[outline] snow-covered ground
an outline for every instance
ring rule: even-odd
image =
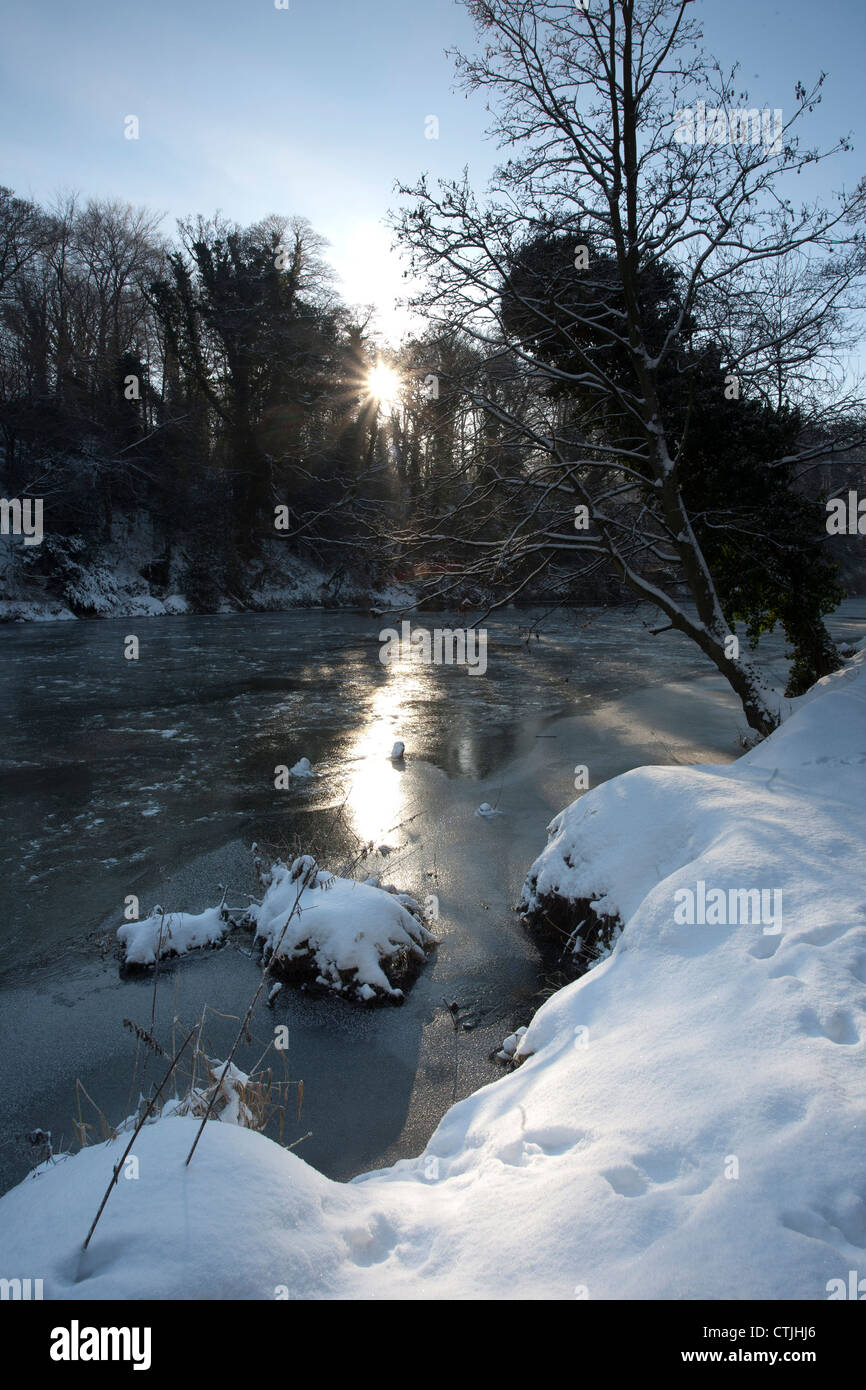
[[[197,1122],[174,1115],[146,1127],[136,1142],[139,1179],[120,1179],[85,1256],[80,1245],[120,1153],[119,1143],[95,1147],[45,1167],[0,1200],[0,1264],[7,1273],[39,1274],[48,1298],[553,1298],[562,1299],[827,1298],[829,1281],[866,1273],[864,1034],[866,1026],[866,920],[862,869],[866,827],[866,649],[852,660],[800,700],[777,733],[731,766],[641,768],[590,791],[555,822],[552,841],[530,873],[527,891],[598,902],[624,926],[609,956],[541,1007],[519,1044],[520,1067],[449,1110],[421,1156],[338,1185],[255,1131],[210,1123],[189,1168],[183,1165]],[[740,893],[759,890],[781,905],[781,919],[743,920]],[[691,926],[683,904],[689,892],[702,909]]]

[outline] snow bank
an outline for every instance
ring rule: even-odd
[[[59,602],[18,599],[0,599],[0,622],[42,622],[74,620],[75,616],[68,608]]]
[[[297,860],[290,868],[279,862],[272,867],[264,901],[249,912],[267,960],[277,950],[273,969],[366,1003],[384,996],[397,1001],[403,994],[396,981],[410,978],[426,958],[426,949],[434,939],[424,924],[422,910],[412,897],[368,883],[340,878],[320,869],[301,888],[302,876],[313,861],[307,858]]]
[[[22,1243],[23,1225],[30,1223],[31,1233],[53,1231],[50,1277],[44,1284],[44,1297],[78,1299],[274,1298],[281,1285],[295,1292],[312,1284],[326,1297],[333,1288],[344,1254],[340,1214],[353,1212],[352,1191],[328,1182],[301,1160],[250,1128],[210,1122],[188,1170],[183,1165],[200,1123],[197,1118],[170,1117],[144,1127],[133,1149],[139,1160],[139,1179],[117,1182],[87,1252],[81,1255],[82,1242],[129,1135],[52,1164],[21,1184],[2,1200],[3,1230],[0,1240],[5,1267],[30,1269],[39,1258],[33,1238]]]
[[[837,796],[857,804],[864,773],[863,705],[866,695],[861,657],[792,703],[795,712],[772,736],[731,765],[635,769],[589,792],[558,814],[548,826],[548,844],[527,875],[519,907],[531,923],[569,922],[579,929],[578,917],[623,924],[641,912],[641,925],[632,927],[630,945],[653,930],[651,919],[667,933],[675,928],[676,895],[701,883],[726,895],[759,889],[780,892],[793,925],[815,909],[812,898],[818,888],[824,904],[854,906],[846,886],[837,882],[837,865],[823,854],[816,806],[832,805],[826,835],[838,844],[832,804]],[[811,844],[806,862],[795,865],[784,862],[801,837]],[[864,825],[860,819],[846,841],[853,847]]]
[[[197,605],[181,592],[189,577],[184,559],[178,551],[165,584],[152,583],[145,575],[152,573],[160,547],[155,545],[152,526],[146,518],[119,518],[114,527],[113,539],[91,554],[77,537],[59,543],[51,578],[32,579],[8,563],[9,538],[0,536],[0,557],[8,556],[0,578],[0,622],[52,621],[82,617],[159,617],[188,613]],[[338,568],[336,576],[304,557],[289,554],[283,541],[262,543],[260,559],[247,568],[242,607],[255,611],[285,611],[301,607],[368,607],[373,601],[385,609],[411,606],[417,597],[412,589],[394,584],[375,586],[363,571],[353,574]],[[218,604],[219,612],[234,613],[239,605],[234,596],[223,595]]]
[[[99,598],[87,603],[83,602],[80,595],[75,596],[76,612],[60,601],[47,601],[0,599],[0,622],[74,621],[79,613],[100,617],[155,617],[181,615],[190,611],[188,602],[182,595],[174,594],[161,599],[145,593],[129,595],[123,598]]]
[[[829,1281],[866,1273],[864,1034],[866,1027],[866,917],[862,871],[866,820],[866,653],[803,698],[784,727],[731,768],[642,769],[600,787],[556,819],[551,843],[531,872],[529,893],[562,891],[605,901],[625,925],[611,955],[540,1008],[519,1046],[521,1066],[448,1111],[423,1155],[341,1186],[260,1135],[232,1125],[209,1124],[189,1170],[183,1167],[195,1122],[171,1117],[146,1128],[137,1141],[141,1180],[117,1184],[85,1258],[78,1250],[120,1150],[110,1143],[44,1169],[0,1200],[0,1265],[9,1274],[39,1271],[47,1298],[353,1298],[827,1299]],[[680,925],[674,918],[675,893],[700,881],[708,885],[780,888],[785,906],[782,933],[766,933],[760,923]],[[324,907],[331,889],[310,900]]]

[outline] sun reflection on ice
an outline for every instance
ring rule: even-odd
[[[393,841],[393,828],[413,812],[407,803],[407,785],[402,760],[391,761],[390,755],[396,740],[404,740],[411,755],[412,706],[429,697],[427,687],[429,679],[427,668],[400,661],[390,663],[386,668],[386,680],[371,699],[364,726],[347,752],[352,771],[345,809],[355,831],[364,842],[372,841],[377,845]]]

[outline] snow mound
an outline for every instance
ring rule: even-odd
[[[157,958],[184,954],[188,951],[222,943],[228,924],[218,908],[207,909],[200,914],[178,913],[165,913],[157,906],[148,918],[123,924],[117,931],[117,936],[124,949],[125,964],[143,966],[153,965]]]
[[[271,868],[263,903],[250,909],[250,919],[255,925],[255,934],[274,973],[323,987],[364,1003],[387,998],[397,1002],[404,994],[398,983],[409,980],[426,959],[426,950],[434,939],[424,923],[422,910],[414,899],[393,889],[341,878],[318,868],[308,855],[288,867],[279,861]]]
[[[32,1220],[31,1202],[40,1198],[47,1203],[37,1221],[51,1227],[58,1265],[52,1260],[44,1296],[52,1298],[135,1300],[141,1296],[140,1279],[159,1298],[274,1299],[283,1286],[293,1291],[313,1278],[324,1296],[333,1289],[345,1247],[339,1228],[354,1205],[350,1188],[345,1196],[300,1159],[253,1130],[232,1124],[209,1123],[188,1170],[183,1164],[201,1121],[173,1116],[144,1126],[134,1146],[142,1175],[153,1174],[156,1181],[120,1182],[113,1191],[87,1252],[80,1251],[84,1237],[128,1138],[82,1150],[75,1158],[49,1165],[5,1196],[3,1253],[29,1269],[30,1257],[20,1246],[21,1221]],[[329,1201],[328,1221],[322,1230],[322,1201]],[[222,1262],[229,1243],[233,1252],[228,1263]]]

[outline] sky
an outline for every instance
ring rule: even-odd
[[[383,216],[397,203],[394,181],[414,182],[421,173],[457,177],[467,164],[473,184],[482,190],[497,160],[495,145],[485,137],[484,97],[456,91],[449,46],[469,50],[475,43],[472,21],[457,0],[288,0],[288,10],[271,0],[0,0],[0,182],[43,203],[66,190],[88,197],[114,197],[166,213],[163,231],[172,233],[175,217],[217,211],[245,225],[273,212],[305,216],[332,243],[329,254],[342,279],[341,290],[349,304],[376,303],[381,332],[395,338],[410,322],[394,305],[406,288]],[[802,185],[823,195],[866,172],[866,146],[855,139],[863,124],[864,0],[695,0],[709,48],[727,65],[739,59],[753,105],[784,108],[792,102],[794,81],[829,72],[826,95],[809,128],[811,141],[825,143],[853,130],[856,152]],[[139,140],[124,138],[124,120],[138,116]],[[438,138],[429,138],[431,115],[438,119]]]

